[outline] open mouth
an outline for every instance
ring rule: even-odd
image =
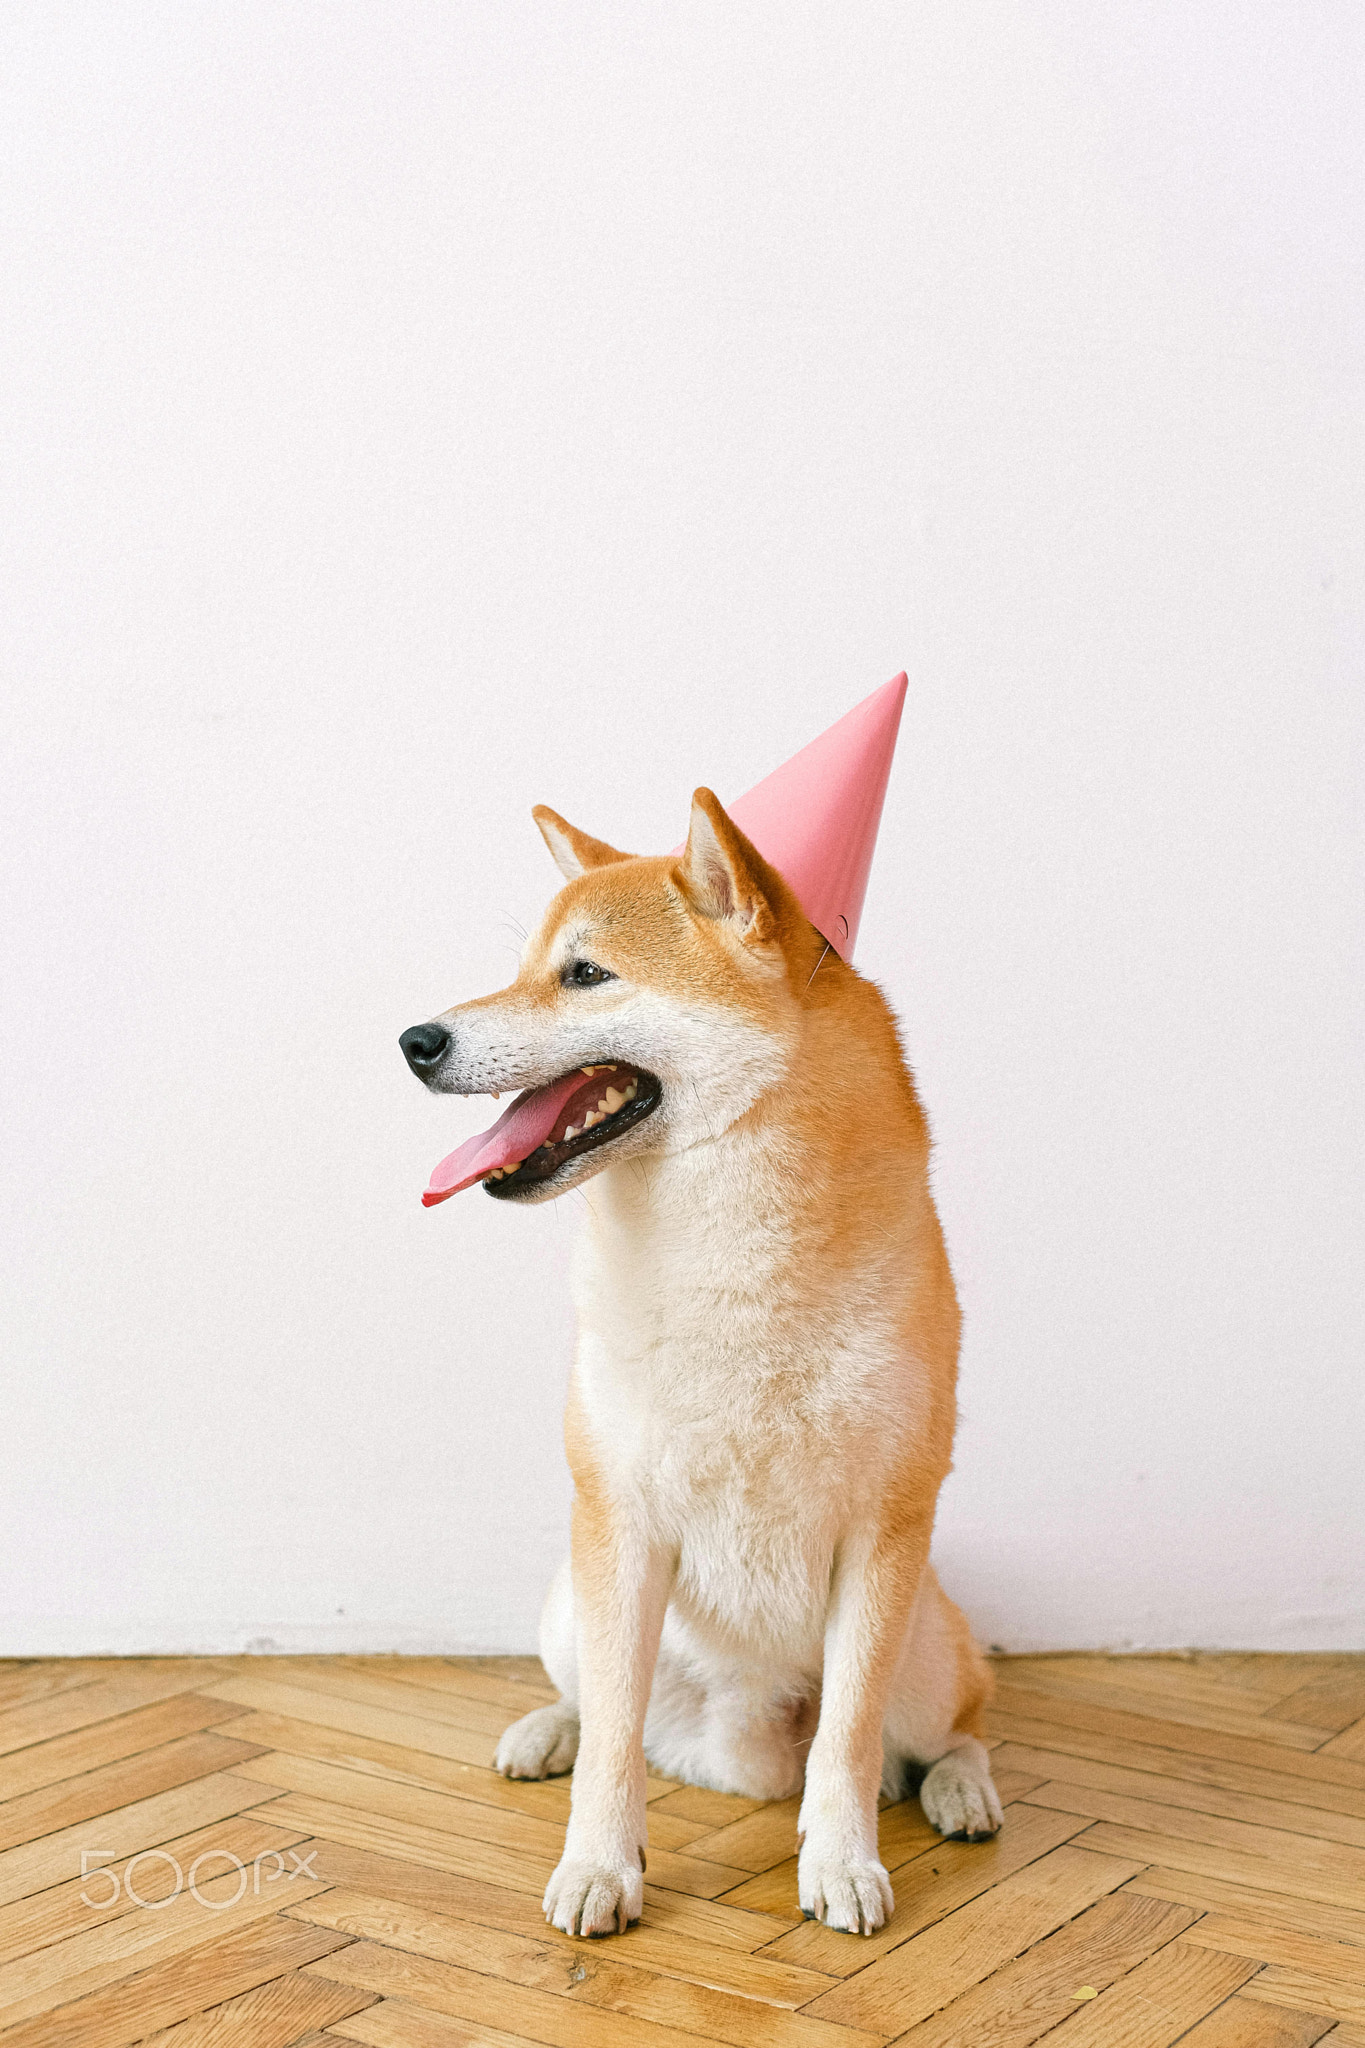
[[[661,1101],[661,1084],[653,1074],[620,1062],[581,1067],[542,1087],[523,1092],[489,1130],[467,1141],[438,1165],[422,1198],[424,1206],[432,1206],[480,1180],[491,1195],[506,1198],[546,1182],[580,1154],[606,1146],[647,1117]]]

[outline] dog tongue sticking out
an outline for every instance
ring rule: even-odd
[[[599,1100],[618,1071],[609,1064],[588,1070],[578,1069],[547,1085],[521,1093],[491,1128],[467,1140],[435,1168],[421,1202],[430,1207],[492,1174],[513,1170],[549,1140],[562,1141],[570,1129],[581,1130],[589,1114],[597,1120]]]

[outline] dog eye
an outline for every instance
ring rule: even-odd
[[[615,977],[607,970],[588,960],[578,960],[571,963],[565,970],[562,977],[565,984],[582,987],[597,985]]]

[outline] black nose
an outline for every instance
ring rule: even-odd
[[[450,1033],[438,1023],[428,1022],[407,1029],[400,1035],[400,1047],[413,1072],[423,1080],[429,1079],[450,1045]]]

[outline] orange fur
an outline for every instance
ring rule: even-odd
[[[568,880],[529,943],[513,986],[445,1015],[472,1073],[506,1066],[517,1087],[597,1057],[631,1061],[664,1077],[656,1114],[572,1170],[588,1191],[589,1233],[576,1284],[582,1334],[566,1413],[566,1446],[575,1484],[571,1581],[558,1581],[546,1609],[545,1656],[565,1698],[508,1731],[498,1761],[518,1776],[560,1767],[582,1732],[572,1822],[546,1911],[571,1932],[611,1931],[638,1913],[645,1741],[663,1768],[763,1794],[801,1770],[793,1733],[819,1711],[805,1772],[801,1900],[832,1925],[871,1930],[890,1907],[890,1888],[876,1855],[876,1790],[908,1761],[931,1766],[920,1797],[940,1825],[986,1833],[1000,1815],[979,1736],[990,1674],[927,1562],[936,1500],[952,1458],[960,1313],[929,1182],[930,1135],[886,1000],[814,932],[785,884],[702,789],[683,856],[632,858],[542,808],[536,819]],[[587,993],[566,980],[565,961],[583,956],[614,977]]]

